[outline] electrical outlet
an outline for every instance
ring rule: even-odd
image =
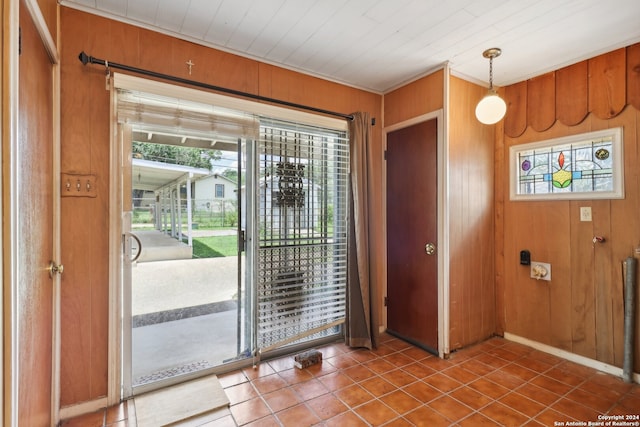
[[[551,265],[548,263],[539,262],[531,261],[531,270],[530,277],[539,280],[544,280],[551,281]]]
[[[580,207],[580,220],[584,222],[591,222],[592,220],[592,214],[591,207]]]

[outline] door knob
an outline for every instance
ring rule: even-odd
[[[64,266],[61,264],[57,265],[54,261],[50,261],[50,263],[47,269],[49,273],[50,278],[53,278],[55,274],[62,274],[64,270]]]
[[[425,246],[425,252],[429,255],[433,255],[436,251],[436,246],[432,243],[427,243]]]

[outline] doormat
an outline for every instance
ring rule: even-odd
[[[134,398],[134,403],[138,427],[155,427],[167,425],[211,412],[229,405],[229,401],[216,375],[209,376],[141,395]]]
[[[167,369],[154,372],[134,379],[133,384],[135,386],[141,385],[165,379],[206,369],[211,367],[208,361],[203,360]]]

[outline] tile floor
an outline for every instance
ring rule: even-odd
[[[501,338],[495,338],[452,354],[448,360],[442,360],[389,335],[383,335],[377,350],[351,349],[342,344],[334,344],[320,348],[324,359],[322,363],[303,370],[294,369],[291,356],[264,362],[256,369],[250,368],[218,376],[231,402],[231,407],[207,418],[191,420],[184,426],[341,426],[526,426],[555,426],[599,421],[601,415],[640,416],[640,386],[625,383],[620,379]],[[92,414],[63,422],[64,427],[135,426],[135,409],[132,404],[126,403]]]

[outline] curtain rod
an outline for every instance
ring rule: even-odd
[[[322,109],[285,101],[262,96],[222,87],[212,85],[200,82],[169,75],[155,72],[100,59],[91,56],[82,51],[79,55],[79,59],[84,65],[91,64],[104,65],[107,69],[112,68],[119,69],[153,77],[207,89],[225,93],[268,102],[329,115],[349,120],[353,120],[353,115],[349,115]]]

